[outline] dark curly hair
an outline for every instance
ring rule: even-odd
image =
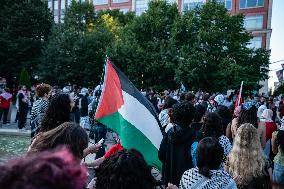
[[[174,123],[180,125],[182,127],[187,127],[191,124],[194,117],[195,112],[195,108],[194,108],[193,104],[187,101],[183,101],[183,102],[173,105],[173,113],[172,111],[173,121]]]
[[[185,100],[189,101],[190,102],[191,102],[196,98],[194,94],[190,92],[189,92],[185,94]]]
[[[256,128],[258,128],[257,113],[257,108],[254,106],[251,107],[251,108],[247,110],[242,108],[239,115],[238,120],[238,124],[237,124],[239,128],[242,124],[246,123],[249,123],[253,125]]]
[[[49,131],[45,132],[39,133],[33,144],[32,144],[30,149],[30,153],[53,149],[61,145],[66,145],[71,151],[76,158],[81,159],[83,158],[83,152],[88,146],[88,136],[84,129],[75,123],[71,122],[66,122]]]
[[[232,116],[231,112],[229,108],[223,105],[219,105],[221,106],[218,106],[215,112],[216,113],[222,118],[222,122],[224,134],[226,131],[226,129],[228,125],[232,120]]]
[[[205,176],[210,178],[210,170],[217,170],[219,169],[223,159],[223,156],[224,152],[222,147],[217,139],[213,137],[206,137],[200,141],[197,147],[197,166],[199,170],[199,173]]]
[[[70,121],[70,117],[71,105],[70,106],[71,101],[70,96],[67,94],[57,94],[51,98],[50,102],[42,121],[41,125],[40,132],[45,132],[55,128],[61,124],[65,122],[66,122]]]
[[[41,85],[37,85],[36,90],[36,94],[38,97],[42,97],[46,94],[48,94],[51,90],[51,86],[47,84],[39,84]]]
[[[136,150],[123,150],[113,155],[108,158],[101,164],[96,173],[97,178],[96,185],[95,189],[150,189],[154,189],[155,184],[155,180],[151,174],[150,168],[145,161],[141,153]]]
[[[204,105],[198,104],[199,105],[195,106],[196,111],[195,112],[194,118],[194,122],[199,123],[204,115],[205,115],[206,111],[206,107],[202,106]]]
[[[46,189],[83,189],[86,181],[87,176],[87,172],[85,168],[81,166],[79,161],[77,161],[70,152],[66,149],[61,148],[54,151],[47,151],[39,153],[34,154],[29,156],[24,156],[18,159],[10,161],[5,164],[0,166],[0,188],[3,189]]]
[[[164,109],[172,108],[173,105],[177,103],[177,100],[173,99],[173,98],[168,96],[165,100],[163,108]]]
[[[207,113],[204,118],[203,127],[202,125],[202,130],[204,137],[214,137],[218,139],[218,138],[224,134],[223,132],[222,119],[217,113]]]

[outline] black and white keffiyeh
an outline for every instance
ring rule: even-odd
[[[211,178],[206,177],[200,174],[198,170],[198,168],[192,168],[184,173],[181,179],[179,188],[182,189],[237,189],[236,183],[234,181],[228,173],[224,171],[220,170],[211,170],[210,172]]]

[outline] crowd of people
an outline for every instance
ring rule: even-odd
[[[97,123],[94,119],[94,114],[100,94],[100,87],[92,91],[85,88],[74,90],[65,87],[61,90],[53,88],[47,84],[39,84],[35,90],[36,94],[32,103],[31,96],[24,85],[17,94],[17,100],[19,116],[18,126],[20,130],[25,127],[27,113],[31,104],[31,144],[27,152],[24,156],[0,166],[0,188],[11,189],[17,188],[30,189],[40,188],[51,189],[81,189],[85,188],[94,189],[153,189],[157,187],[171,189],[193,189],[222,188],[257,189],[281,188],[284,184],[284,98],[280,97],[249,96],[248,98],[238,98],[238,94],[233,93],[229,95],[218,94],[210,95],[206,93],[180,93],[167,90],[160,94],[156,94],[152,92],[143,92],[156,109],[163,136],[158,153],[158,157],[162,163],[161,181],[154,177],[152,168],[148,165],[141,153],[135,149],[126,149],[122,146],[118,135],[115,135],[115,144],[106,152],[101,139],[106,137],[107,130],[104,125]],[[7,90],[0,96],[2,108],[5,101],[9,102],[10,96]],[[84,163],[84,157],[96,152],[96,159],[89,163]],[[88,166],[96,169],[94,178],[88,179]],[[90,138],[95,139],[95,144],[89,145]]]

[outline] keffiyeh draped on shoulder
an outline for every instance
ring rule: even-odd
[[[179,188],[182,189],[237,189],[237,187],[234,181],[228,173],[224,171],[220,170],[211,170],[210,172],[211,178],[206,177],[200,174],[198,170],[198,168],[194,168],[185,172],[182,177]]]

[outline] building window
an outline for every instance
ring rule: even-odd
[[[67,2],[67,6],[70,6],[72,4],[72,0],[68,0]]]
[[[94,5],[103,5],[108,4],[108,0],[93,0]]]
[[[178,1],[176,0],[168,0],[166,1],[170,4],[174,4],[174,3],[178,4]]]
[[[122,12],[125,14],[130,11],[129,10],[128,8],[122,8],[118,10]]]
[[[130,1],[128,0],[113,0],[113,3],[124,3]]]
[[[262,15],[259,15],[255,16],[246,16],[244,20],[244,27],[248,30],[258,29],[262,29],[263,27],[263,17]]]
[[[206,0],[184,0],[183,3],[183,11],[189,11],[194,9],[195,7],[200,6],[201,6],[206,3]]]
[[[219,0],[217,1],[224,4],[226,9],[229,10],[233,9],[232,8],[232,0]]]
[[[240,0],[240,9],[253,8],[259,7],[263,7],[264,5],[264,0]]]
[[[62,9],[65,10],[65,0],[61,0],[61,11]]]
[[[51,11],[52,9],[52,0],[48,0],[48,7]]]
[[[138,15],[140,15],[148,9],[148,6],[149,0],[136,0],[136,7],[135,9],[136,15],[140,16]]]
[[[253,38],[252,38],[247,46],[249,48],[261,48],[262,46],[262,37],[255,37]]]

